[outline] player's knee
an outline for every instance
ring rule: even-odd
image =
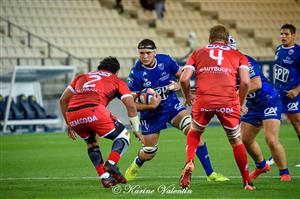
[[[139,153],[143,156],[142,159],[146,160],[144,161],[151,160],[156,154],[157,149],[158,151],[158,146],[156,145],[154,146],[149,147],[144,147],[141,149],[141,153]]]
[[[240,125],[239,125],[235,128],[231,129],[225,128],[226,134],[230,143],[233,144],[234,144],[240,141],[241,140],[240,135]]]
[[[94,132],[90,132],[90,133],[89,137],[85,139],[85,142],[89,145],[94,145],[92,144],[97,143],[96,137],[96,133]]]
[[[128,131],[125,129],[114,139],[112,147],[112,151],[116,151],[118,153],[122,156],[126,151],[130,143],[130,137]]]
[[[267,144],[270,148],[275,148],[279,143],[278,139],[272,136],[269,136],[265,138],[265,140]]]
[[[189,115],[185,115],[187,116],[184,116],[181,120],[179,124],[179,129],[184,132],[187,133],[187,132],[191,125],[191,116]]]

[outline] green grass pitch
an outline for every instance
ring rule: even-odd
[[[20,135],[0,135],[0,154],[1,160],[0,167],[0,199],[9,198],[13,199],[26,198],[30,199],[37,198],[85,198],[183,198],[236,198],[293,199],[300,197],[300,168],[295,167],[296,163],[300,162],[299,142],[291,125],[287,124],[282,126],[280,135],[281,141],[286,150],[289,169],[292,176],[292,182],[280,182],[277,168],[274,164],[270,172],[259,177],[253,182],[257,188],[255,191],[247,191],[243,190],[239,171],[234,160],[231,148],[221,127],[208,127],[204,134],[213,166],[216,172],[220,172],[230,178],[230,182],[219,183],[206,181],[204,170],[197,159],[195,159],[195,172],[193,173],[190,191],[182,192],[179,185],[179,179],[185,160],[185,137],[177,129],[168,129],[163,131],[160,136],[159,149],[156,157],[151,162],[146,162],[140,171],[136,180],[125,185],[119,186],[113,189],[105,189],[100,184],[95,171],[87,155],[85,143],[81,140],[73,141],[67,138],[65,133],[26,134]],[[130,147],[118,164],[123,173],[135,157],[140,145],[132,135]],[[104,159],[108,156],[111,146],[111,140],[100,139],[100,146]],[[270,155],[261,132],[258,136],[258,140],[262,147],[265,157]],[[248,155],[250,172],[254,169],[254,163]]]

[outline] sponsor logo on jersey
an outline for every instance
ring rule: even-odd
[[[268,107],[270,108],[266,108],[264,111],[264,116],[276,116],[277,114],[277,107]]]
[[[284,60],[283,58],[283,62],[287,64],[293,64],[294,63],[294,59],[293,61],[288,55]]]
[[[161,100],[166,100],[167,99],[169,95],[168,96],[169,89],[168,91],[168,86],[164,86],[162,87],[152,88],[161,96]]]
[[[92,116],[81,118],[74,120],[71,121],[70,124],[72,127],[76,126],[80,124],[90,123],[98,120],[98,118],[94,115]]]
[[[277,64],[275,64],[275,79],[280,81],[283,82],[287,82],[289,75],[289,70]]]
[[[219,48],[223,50],[228,50],[232,49],[228,46],[214,44],[210,44],[205,47],[211,49],[214,48]]]
[[[204,67],[199,69],[199,72],[202,73],[202,72],[209,73],[231,73],[232,71],[231,69],[224,67],[215,66],[213,67]]]
[[[149,79],[144,79],[143,87],[151,87],[151,82],[149,81],[147,80]]]
[[[200,110],[203,112],[215,112],[228,113],[232,113],[233,112],[233,108],[223,107],[225,108],[211,109],[201,108]]]
[[[164,81],[168,79],[170,75],[165,73],[165,72],[160,76],[163,76],[159,78],[160,81]]]
[[[287,104],[288,111],[297,111],[298,109],[299,102],[292,102]]]
[[[250,78],[255,76],[255,74],[254,67],[251,65],[250,64],[249,71]]]

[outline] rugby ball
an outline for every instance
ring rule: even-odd
[[[155,94],[155,90],[151,88],[146,88],[142,90],[139,95],[139,99],[138,97],[140,103],[145,104],[150,104],[153,96]]]

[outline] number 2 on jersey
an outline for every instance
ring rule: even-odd
[[[214,51],[216,50],[212,49],[211,49],[209,54],[210,58],[215,59],[213,60],[217,60],[217,64],[220,65],[221,65],[223,59],[224,59],[222,55],[223,53],[223,51],[219,49],[218,50],[218,55],[216,56],[214,55]]]
[[[84,82],[83,88],[89,88],[94,87],[97,85],[95,84],[90,84],[97,81],[98,81],[102,79],[100,75],[90,75],[89,78],[93,78],[93,79],[85,83]]]

